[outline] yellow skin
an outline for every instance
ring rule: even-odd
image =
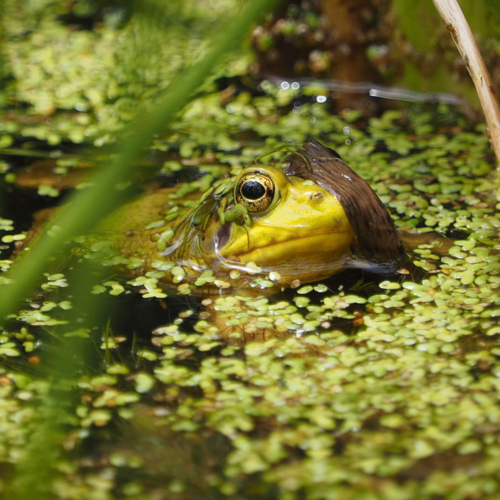
[[[214,220],[207,229],[205,241],[205,250],[212,260],[211,267],[216,270],[231,269],[244,269],[247,264],[252,262],[262,269],[265,274],[271,271],[278,272],[281,276],[280,284],[290,285],[292,281],[297,279],[304,283],[328,277],[344,267],[345,260],[349,257],[349,246],[354,242],[354,233],[341,204],[334,196],[314,183],[295,177],[287,177],[281,170],[271,167],[250,167],[243,170],[236,180],[235,186],[242,177],[250,173],[258,172],[269,176],[274,182],[277,198],[272,206],[262,212],[249,213],[252,222],[250,227],[235,224],[231,224],[229,241],[219,249],[214,246],[214,238],[220,227],[220,221]]]
[[[206,203],[211,206],[204,228],[190,222],[195,207],[183,216],[158,229],[144,229],[150,222],[160,220],[171,207],[168,200],[173,193],[171,189],[163,189],[143,196],[119,210],[101,228],[101,237],[114,239],[119,252],[126,257],[144,257],[144,265],[136,271],[142,273],[151,270],[153,261],[166,260],[184,268],[186,275],[182,282],[193,284],[204,270],[213,270],[215,277],[229,283],[228,287],[241,293],[256,278],[268,278],[270,272],[279,273],[273,275],[274,287],[267,289],[269,293],[284,287],[320,280],[330,276],[344,268],[350,256],[349,246],[355,241],[355,236],[341,203],[329,192],[312,182],[298,177],[288,177],[279,169],[266,166],[255,166],[244,169],[236,179],[230,190],[215,202],[213,197],[206,197]],[[216,209],[226,197],[226,209],[232,209],[235,204],[237,186],[241,179],[251,173],[266,176],[274,185],[274,195],[270,206],[261,211],[247,212],[247,223],[222,221]],[[164,251],[158,250],[157,239],[170,228],[175,232]],[[168,270],[164,281],[178,283]],[[202,293],[212,293],[205,287],[198,290]],[[240,197],[240,205],[246,201]],[[235,271],[240,275],[236,279]]]

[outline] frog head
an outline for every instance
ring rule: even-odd
[[[202,258],[207,266],[220,274],[232,270],[256,272],[267,274],[272,271],[279,274],[279,284],[290,285],[296,280],[305,283],[326,278],[347,267],[362,267],[368,265],[391,266],[404,256],[404,250],[390,216],[382,203],[366,182],[343,162],[337,154],[313,140],[289,157],[284,169],[263,165],[254,165],[243,169],[223,194],[213,193],[205,199],[196,214],[198,227],[188,245],[181,245],[181,237],[171,249],[183,248],[183,263],[196,267]]]

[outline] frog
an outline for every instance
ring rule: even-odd
[[[166,269],[163,283],[167,286],[182,286],[197,294],[244,293],[269,293],[325,279],[348,268],[368,268],[387,272],[396,270],[406,258],[405,247],[387,209],[369,185],[332,150],[313,139],[295,150],[287,157],[282,168],[264,163],[255,163],[242,169],[236,176],[216,182],[196,203],[189,199],[189,207],[157,228],[146,229],[151,222],[171,218],[172,210],[179,207],[179,201],[171,188],[164,188],[144,195],[121,208],[98,229],[98,238],[112,241],[124,258],[139,257],[143,259],[139,273],[155,268]],[[159,265],[159,261],[168,263],[171,267]]]
[[[290,335],[285,323],[264,326],[254,305],[274,294],[324,280],[351,268],[391,275],[408,263],[407,248],[386,207],[366,181],[347,165],[335,151],[312,139],[300,147],[295,147],[280,165],[257,161],[231,176],[199,183],[207,189],[201,194],[178,187],[153,188],[116,210],[89,236],[75,253],[108,264],[122,264],[127,272],[144,279],[153,274],[161,292],[152,295],[162,301],[166,295],[178,294],[201,298],[204,309],[200,316],[209,321],[210,334],[231,343],[245,343]],[[37,214],[34,228],[26,240],[27,246],[54,212],[49,210]],[[135,285],[142,284],[141,278],[128,282]]]

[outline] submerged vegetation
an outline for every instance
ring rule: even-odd
[[[298,147],[314,137],[333,149],[376,190],[404,238],[413,239],[412,263],[386,276],[348,270],[328,280],[306,284],[268,296],[278,276],[272,271],[252,282],[251,293],[204,294],[207,283],[223,292],[228,288],[207,269],[190,287],[182,267],[163,258],[147,259],[133,248],[124,255],[106,238],[79,235],[67,248],[70,255],[50,264],[40,285],[4,323],[0,339],[0,432],[1,492],[8,498],[94,499],[132,498],[145,500],[211,498],[493,499],[499,495],[500,415],[500,323],[500,255],[498,203],[493,196],[495,177],[493,158],[482,124],[474,124],[458,110],[445,104],[397,106],[375,117],[353,109],[331,114],[332,96],[320,82],[306,86],[288,80],[255,82],[247,76],[252,56],[245,49],[219,65],[165,132],[154,136],[129,181],[120,183],[118,192],[128,196],[129,183],[150,194],[163,185],[172,188],[165,216],[136,222],[162,235],[173,215],[195,203],[217,182],[234,176],[259,157],[286,144]],[[186,3],[186,11],[177,6],[178,24],[144,10],[134,13],[103,2],[88,14],[89,2],[75,2],[73,8],[49,0],[20,5],[6,1],[3,54],[6,60],[1,172],[5,215],[0,220],[4,272],[23,254],[18,266],[26,264],[35,245],[25,217],[13,217],[23,204],[43,208],[54,203],[71,183],[63,180],[75,175],[76,193],[91,193],[93,179],[78,172],[118,165],[128,151],[130,166],[143,148],[141,144],[166,116],[149,112],[158,121],[143,130],[126,126],[140,103],[155,101],[182,65],[184,53],[199,62],[206,38],[230,3]],[[35,189],[22,186],[26,179],[42,169],[41,182]],[[3,305],[11,287],[9,273],[1,276]],[[279,152],[265,157],[272,164],[283,159]],[[102,149],[80,150],[74,145],[83,143]],[[62,240],[82,232],[80,224]],[[85,64],[100,74],[82,71]],[[213,21],[200,23],[209,12]]]

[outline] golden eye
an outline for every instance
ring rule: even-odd
[[[250,212],[260,212],[264,211],[270,207],[275,197],[275,185],[273,180],[267,175],[260,172],[250,172],[243,175],[239,180],[235,189],[235,198],[236,202],[242,205]]]

